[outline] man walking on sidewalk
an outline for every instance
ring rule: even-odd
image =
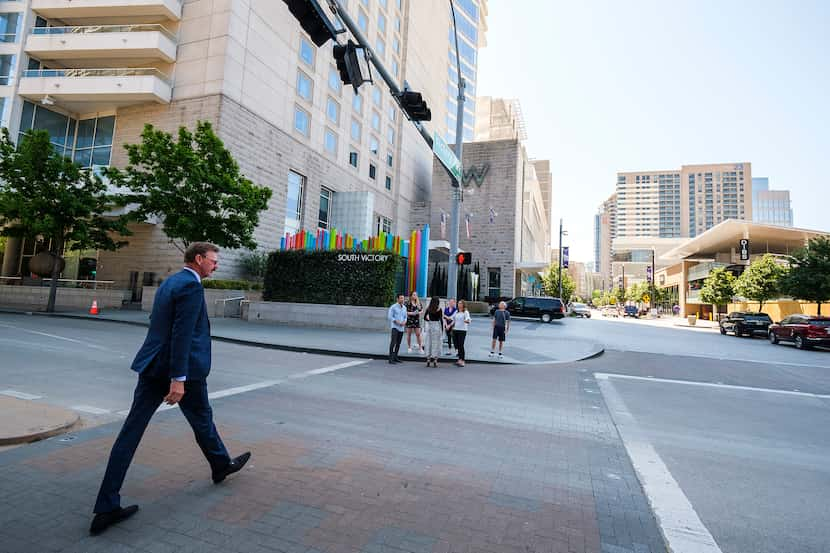
[[[122,428],[113,446],[94,509],[95,516],[89,531],[94,535],[131,516],[138,510],[137,504],[122,509],[120,502],[120,490],[138,445],[151,418],[163,401],[170,405],[178,404],[193,430],[197,442],[210,465],[214,483],[218,484],[228,476],[240,470],[250,458],[250,451],[232,460],[214,425],[206,384],[211,362],[211,341],[209,324],[201,279],[210,276],[218,265],[218,246],[205,242],[194,242],[185,253],[183,270],[165,280],[156,293],[147,336],[130,367],[139,374],[132,405]]]
[[[405,298],[403,294],[397,295],[397,302],[390,307],[388,313],[388,319],[390,326],[389,364],[402,363],[398,356],[407,318],[407,311],[404,305]]]
[[[492,336],[491,349],[489,353],[489,357],[494,357],[496,348],[496,343],[498,339],[498,358],[503,360],[503,349],[510,323],[510,313],[506,309],[506,303],[502,300],[494,314],[492,324],[493,332]]]

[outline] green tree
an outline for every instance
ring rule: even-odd
[[[794,298],[816,302],[818,306],[818,314],[821,314],[821,305],[830,299],[830,239],[821,236],[809,240],[806,246],[795,251],[789,259],[790,269],[782,283],[783,291]]]
[[[734,290],[736,294],[748,300],[759,302],[759,311],[763,310],[763,304],[769,300],[777,298],[781,293],[781,282],[787,271],[785,267],[778,263],[771,254],[767,254],[752,262],[736,280],[734,284]]]
[[[126,216],[108,216],[115,206],[124,206],[124,197],[108,193],[107,186],[92,171],[84,170],[54,149],[47,131],[26,131],[17,147],[11,141],[8,130],[4,128],[0,137],[0,225],[3,236],[32,237],[41,236],[51,239],[53,255],[60,256],[65,249],[78,250],[92,249],[115,250],[127,243],[116,238],[129,235]],[[60,264],[56,262],[53,267],[47,312],[54,311]]]
[[[240,260],[242,268],[246,276],[251,279],[258,282],[262,282],[265,276],[267,270],[268,254],[263,252],[252,251],[247,254],[243,255]]]
[[[650,289],[649,283],[645,282],[641,282],[632,285],[626,290],[625,297],[626,301],[640,302],[644,302],[647,295],[649,295]]]
[[[555,265],[551,265],[548,270],[544,275],[542,279],[542,290],[544,294],[548,296],[559,297],[559,267]],[[561,270],[562,280],[562,301],[566,304],[569,302],[576,288],[576,284],[566,270]]]
[[[192,241],[208,241],[223,247],[253,249],[257,246],[251,236],[259,221],[259,213],[267,208],[267,203],[271,196],[271,189],[257,186],[242,175],[237,163],[213,130],[209,122],[199,121],[194,134],[184,127],[179,128],[177,141],[170,133],[155,129],[152,125],[145,125],[141,143],[124,145],[128,155],[129,164],[125,169],[109,168],[105,172],[114,184],[127,188],[132,192],[131,201],[139,205],[133,214],[138,221],[157,216],[163,220],[165,233],[172,244],[183,252]]]
[[[723,267],[720,267],[713,270],[705,280],[700,292],[700,297],[701,301],[711,304],[715,307],[714,311],[717,312],[717,306],[724,305],[731,302],[735,294],[734,288],[736,279],[733,274]]]

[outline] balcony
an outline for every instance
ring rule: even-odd
[[[90,68],[99,66],[108,67],[123,65],[151,65],[155,62],[171,63],[175,61],[177,46],[175,36],[163,26],[156,24],[145,24],[141,25],[115,25],[60,27],[35,27],[26,41],[25,50],[27,54],[43,61],[59,61],[61,66]]]
[[[27,99],[40,102],[46,105],[57,104],[67,110],[78,113],[86,113],[146,103],[169,103],[172,95],[172,85],[169,78],[155,68],[121,68],[111,69],[85,68],[83,69],[49,69],[24,71],[19,84],[19,94]]]
[[[177,21],[181,19],[182,7],[182,0],[32,0],[31,7],[39,15],[47,19],[57,19],[72,24],[94,23],[109,18],[116,18],[121,21],[141,22],[148,23],[169,20]]]

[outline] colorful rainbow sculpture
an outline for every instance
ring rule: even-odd
[[[390,251],[407,259],[407,283],[406,290],[415,290],[420,297],[425,297],[427,290],[430,230],[428,224],[421,229],[412,231],[409,242],[400,237],[384,232],[361,241],[348,234],[344,234],[334,229],[329,230],[319,229],[316,234],[308,231],[300,231],[295,234],[286,233],[280,240],[280,250],[333,251],[342,251],[371,252]]]

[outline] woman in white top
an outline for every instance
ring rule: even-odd
[[[465,341],[468,328],[471,321],[470,315],[466,308],[466,302],[459,299],[456,312],[453,316],[454,324],[454,340],[458,353],[458,360],[456,364],[461,367],[465,366]]]

